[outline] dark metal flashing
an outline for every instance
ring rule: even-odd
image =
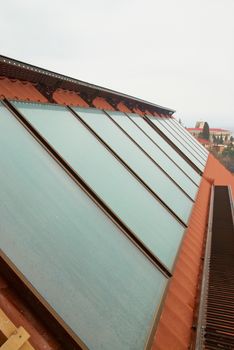
[[[214,195],[213,214],[211,219],[212,225],[208,232],[208,236],[205,259],[205,264],[201,300],[200,311],[197,336],[196,349],[234,349],[234,329],[233,325],[234,315],[234,236],[233,213],[233,200],[230,195],[231,193],[228,186],[214,186]]]
[[[42,68],[1,55],[0,56],[0,75],[15,79],[26,80],[39,85],[37,86],[46,86],[50,91],[54,91],[59,88],[85,93],[88,97],[93,95],[106,98],[110,104],[114,105],[121,101],[131,108],[138,107],[143,110],[147,109],[150,111],[155,111],[161,113],[166,113],[171,115],[176,111],[135,97],[96,85],[92,84],[76,79]],[[50,103],[52,102],[49,98]]]

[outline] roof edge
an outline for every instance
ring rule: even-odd
[[[65,87],[69,89],[69,85],[71,87],[71,91],[75,87],[79,88],[79,87],[95,91],[98,91],[101,95],[112,98],[116,97],[119,98],[143,105],[144,107],[153,108],[165,113],[165,112],[171,115],[176,112],[175,110],[140,99],[133,96],[110,89],[93,84],[80,80],[58,73],[51,71],[47,69],[35,66],[31,64],[27,63],[2,55],[0,55],[0,74],[5,75],[5,71],[10,71],[13,78],[22,79],[23,76],[25,76],[25,80],[29,80],[31,75],[33,82],[37,76],[37,82],[43,82],[47,81],[51,85],[55,85],[59,87]]]

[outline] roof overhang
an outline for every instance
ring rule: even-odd
[[[109,99],[126,102],[131,105],[131,104],[136,105],[136,104],[144,110],[148,109],[155,110],[161,113],[165,113],[171,115],[176,111],[138,98],[122,93],[109,89],[96,85],[92,84],[76,79],[42,68],[26,63],[1,55],[0,56],[0,75],[10,78],[22,80],[26,80],[35,83],[39,83],[56,89],[60,88],[79,92],[81,91],[90,94],[102,97]]]

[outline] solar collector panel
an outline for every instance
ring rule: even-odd
[[[166,126],[166,125],[160,122],[160,118],[150,117],[148,117],[153,124],[168,138],[172,141],[177,148],[189,159],[190,159],[193,164],[201,171],[203,172],[204,171],[204,167],[205,165],[203,161],[199,160],[197,156],[193,156],[195,155],[183,144],[179,141],[177,137],[170,132]]]
[[[174,122],[172,118],[167,118],[163,120],[168,126],[171,129],[169,130],[173,129],[175,134],[177,135],[182,142],[185,142],[187,147],[197,154],[198,157],[199,155],[199,158],[206,162],[207,158],[207,154],[205,154],[200,146],[193,142],[193,138],[190,134],[190,137],[187,137],[182,131],[183,127],[182,126],[178,126],[177,123]]]
[[[114,223],[64,171],[35,140],[21,124],[0,104],[0,186],[1,194],[0,211],[1,217],[0,228],[1,248],[8,257],[17,267],[42,297],[55,311],[78,337],[91,349],[142,349],[147,341],[154,317],[160,304],[167,280],[155,266],[133,244]]]
[[[192,199],[194,199],[196,195],[197,191],[197,186],[178,168],[176,164],[171,161],[169,157],[162,152],[160,148],[155,145],[141,130],[132,120],[122,113],[118,112],[111,112],[109,111],[107,112],[114,121],[126,132],[136,141],[149,156],[154,161],[167,173],[170,178],[174,180],[177,185]]]
[[[104,112],[90,109],[73,108],[78,114],[108,145],[116,154],[126,162],[129,166],[152,190],[184,223],[187,223],[192,207],[193,203],[153,161],[126,135]]]
[[[17,102],[13,103],[24,116],[43,136],[70,165],[105,203],[148,248],[169,270],[172,268],[184,232],[184,228],[166,208],[162,206],[158,200],[129,172],[125,166],[120,163],[118,159],[111,154],[108,150],[85,126],[64,107],[53,105],[36,105]]]
[[[163,137],[158,134],[155,129],[150,126],[143,118],[136,114],[130,113],[126,114],[130,117],[133,122],[137,124],[140,129],[156,144],[169,158],[177,164],[177,165],[187,176],[189,178],[198,186],[201,180],[201,176],[187,163],[187,161],[182,158],[174,148],[165,141]]]

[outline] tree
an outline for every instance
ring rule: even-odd
[[[213,140],[213,144],[217,144],[217,139],[215,135],[213,134],[212,136]]]
[[[221,133],[220,138],[220,144],[223,144],[223,135]]]
[[[208,140],[210,139],[210,135],[209,126],[207,122],[205,122],[203,127],[202,136],[203,139]]]

